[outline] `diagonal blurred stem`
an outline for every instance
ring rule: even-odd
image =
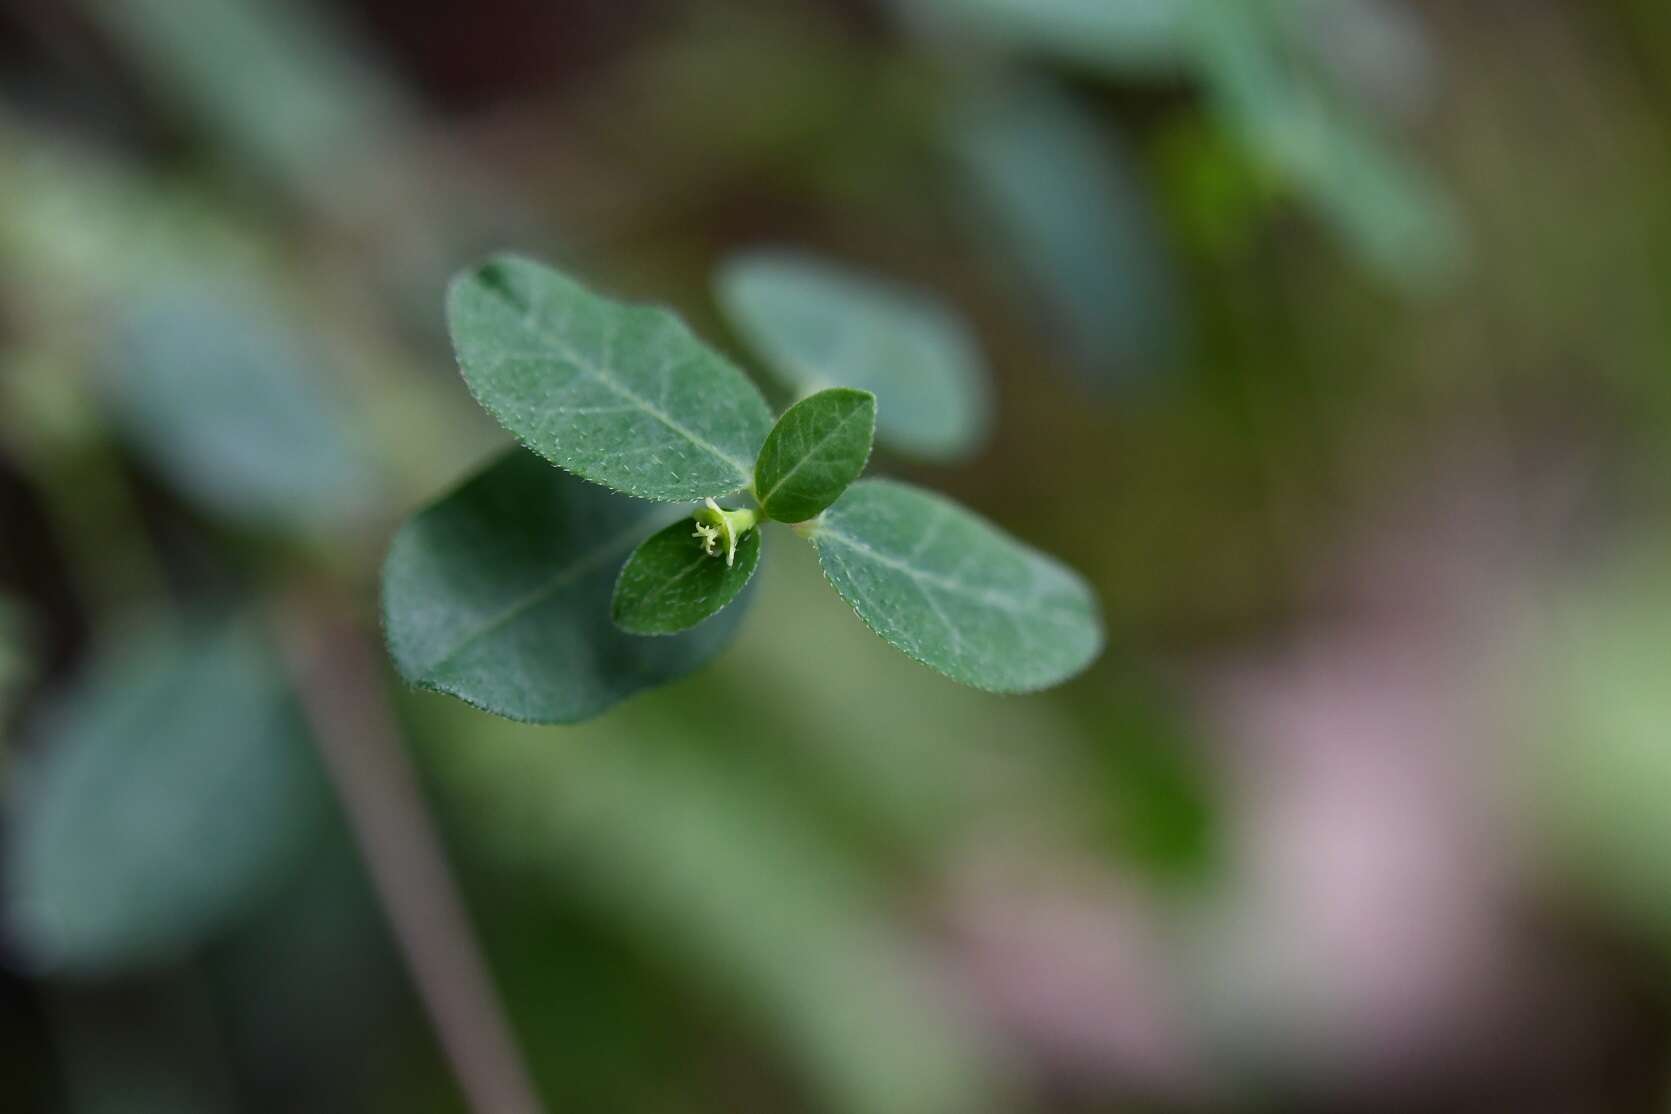
[[[439,838],[387,701],[377,656],[358,626],[333,618],[343,612],[298,594],[286,600],[275,616],[280,642],[314,738],[443,1051],[470,1108],[478,1114],[536,1114],[541,1110],[470,924]]]

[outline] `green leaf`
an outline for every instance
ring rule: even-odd
[[[1276,14],[1253,0],[1198,0],[1191,11],[1193,62],[1226,124],[1269,170],[1310,201],[1351,250],[1383,277],[1414,290],[1429,290],[1453,277],[1466,258],[1466,236],[1453,202],[1418,164],[1382,135],[1367,117],[1292,58]]]
[[[892,481],[870,480],[854,484],[820,519],[811,536],[828,580],[873,631],[910,657],[962,683],[997,692],[1027,692],[1059,683],[1086,667],[1099,654],[1103,639],[1098,605],[1089,587],[1072,570],[1015,540],[956,503],[920,489]]]
[[[878,399],[877,436],[883,443],[902,452],[936,460],[966,456],[981,444],[991,420],[988,375],[973,339],[958,317],[936,298],[791,251],[772,249],[747,252],[724,263],[716,277],[716,294],[729,319],[785,385],[802,394],[841,384],[869,391]]]
[[[785,412],[767,438],[755,467],[755,493],[768,517],[787,524],[809,520],[828,508],[862,472],[870,455],[877,417],[876,397],[869,392],[848,388],[831,388],[804,399]]]
[[[710,556],[694,534],[689,520],[680,520],[649,538],[633,552],[616,581],[612,604],[613,621],[624,630],[641,635],[671,635],[695,626],[721,610],[745,588],[757,567],[761,546],[760,529],[752,529],[738,541],[733,562],[722,556]]]
[[[1031,81],[990,100],[978,101],[952,119],[950,142],[954,158],[968,178],[971,202],[968,213],[979,240],[999,256],[1005,273],[1016,277],[1019,302],[1034,302],[1047,335],[1058,336],[1076,371],[1094,387],[1106,388],[1172,368],[1179,363],[1186,332],[1179,282],[1145,181],[1121,146],[1077,101],[1047,82]]]
[[[334,523],[350,518],[371,502],[377,484],[367,459],[356,447],[324,366],[292,326],[263,309],[260,290],[212,289],[184,284],[156,293],[119,317],[97,376],[101,397],[126,440],[181,493],[209,511],[259,527],[279,522]]]
[[[69,972],[101,972],[170,960],[230,925],[282,881],[311,843],[325,814],[323,783],[296,712],[265,646],[249,628],[239,625],[213,633],[154,632],[132,640],[99,663],[44,724],[39,764],[20,773],[24,785],[8,849],[8,920],[25,953],[44,968]]]
[[[328,5],[250,0],[92,0],[81,11],[119,53],[124,66],[160,104],[165,102],[208,132],[203,138],[216,152],[229,152],[304,192],[310,201],[346,210],[348,198],[370,201],[368,175],[346,173],[345,161],[369,157],[417,122],[394,74],[382,69]]]
[[[463,374],[476,399],[528,448],[574,474],[640,498],[680,502],[728,494],[748,485],[756,455],[772,424],[771,414],[754,385],[729,362],[695,338],[677,316],[664,308],[621,304],[595,295],[551,267],[511,255],[500,255],[454,278],[448,297],[449,326]]]
[[[410,519],[396,535],[383,571],[384,622],[391,653],[401,674],[414,685],[457,697],[486,711],[527,722],[572,723],[592,717],[634,692],[676,679],[700,667],[727,643],[744,609],[732,607],[721,620],[672,638],[644,638],[620,630],[610,619],[610,600],[617,569],[641,538],[667,524],[677,510],[624,498],[559,472],[529,453],[514,450],[455,491]]]

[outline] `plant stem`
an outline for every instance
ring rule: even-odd
[[[541,1109],[494,988],[387,700],[377,657],[359,628],[329,617],[341,613],[295,596],[286,601],[276,617],[281,643],[314,738],[439,1042],[470,1108],[478,1114],[536,1114]]]

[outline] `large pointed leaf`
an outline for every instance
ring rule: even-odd
[[[323,786],[302,728],[270,656],[248,628],[236,626],[218,634],[147,635],[114,654],[75,689],[43,729],[40,764],[23,770],[9,851],[7,919],[26,955],[48,969],[79,972],[104,971],[174,958],[225,927],[282,879],[308,845],[324,812]]]
[[[849,388],[833,388],[803,399],[784,414],[768,437],[756,465],[755,495],[770,518],[787,523],[803,522],[821,513],[862,473],[870,455],[876,422],[877,404],[873,394]]]
[[[717,297],[732,322],[786,385],[802,394],[840,385],[870,391],[878,398],[877,437],[891,448],[927,458],[951,458],[969,454],[984,438],[990,419],[991,403],[987,372],[972,337],[959,319],[941,302],[924,294],[791,251],[762,248],[729,259],[716,276]]]
[[[449,326],[463,374],[476,399],[528,448],[577,475],[631,495],[663,501],[685,501],[728,494],[749,484],[756,455],[772,424],[771,414],[756,388],[738,369],[694,337],[677,316],[663,308],[622,304],[599,297],[557,271],[525,258],[503,254],[454,278],[448,297]]]
[[[998,692],[1027,692],[1059,683],[1086,667],[1100,651],[1103,639],[1098,605],[1089,587],[1072,570],[1020,543],[951,500],[894,481],[870,480],[854,484],[818,521],[811,535],[827,578],[870,629],[910,657],[962,683]]]
[[[611,592],[620,566],[639,542],[680,514],[676,509],[624,498],[560,472],[527,452],[510,452],[452,494],[411,518],[396,536],[383,571],[383,606],[389,647],[402,676],[415,685],[456,696],[484,710],[518,720],[563,723],[585,720],[640,689],[670,681],[701,666],[725,645],[745,609],[734,606],[717,619],[676,637],[643,637],[620,630],[610,617]]]
[[[672,524],[643,542],[632,554],[616,582],[612,604],[613,621],[624,630],[641,635],[671,635],[696,626],[724,608],[746,587],[755,572],[761,552],[761,530],[753,529],[742,537],[729,561],[726,554],[709,554],[694,534],[689,519]]]

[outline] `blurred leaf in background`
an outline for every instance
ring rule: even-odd
[[[1526,790],[1529,818],[1550,853],[1557,880],[1591,902],[1601,901],[1671,955],[1671,871],[1666,870],[1665,848],[1671,845],[1671,809],[1666,808],[1666,787],[1671,784],[1671,746],[1667,746],[1671,693],[1665,682],[1671,665],[1671,579],[1666,578],[1665,544],[1650,542],[1608,561],[1591,581],[1563,591],[1514,665],[1534,678],[1527,690],[1538,694],[1521,729],[1528,766],[1516,787]]]
[[[1442,84],[1439,62],[1420,7],[1400,0],[1286,0],[1276,6],[1276,18],[1297,49],[1320,62],[1329,78],[1377,117],[1390,120],[1409,120],[1430,109],[1439,95]]]
[[[969,15],[997,41],[1025,55],[1045,44],[1051,54],[1100,65],[1108,75],[1127,78],[1158,67],[1196,79],[1230,132],[1284,186],[1317,211],[1362,262],[1392,284],[1419,292],[1452,278],[1465,256],[1465,241],[1455,207],[1413,158],[1383,133],[1376,109],[1409,107],[1409,90],[1431,81],[1413,16],[1389,17],[1374,4],[1347,0],[1194,0],[1186,4],[1081,0],[1053,0],[1036,4],[991,0],[920,0],[926,6]],[[1045,293],[1062,284],[1052,300],[1072,308],[1075,287],[1113,264],[1097,249],[1118,243],[1144,257],[1115,288],[1125,297],[1094,304],[1121,307],[1110,325],[1086,309],[1069,316],[1083,351],[1088,339],[1140,332],[1156,298],[1135,298],[1133,276],[1158,285],[1167,281],[1142,243],[1146,225],[1140,191],[1117,150],[1035,92],[1030,123],[988,123],[994,134],[966,136],[959,144],[1008,218],[1001,221],[1040,263],[1030,268],[1032,284]],[[1340,43],[1374,55],[1383,65],[1373,76],[1326,53]],[[1088,224],[1090,243],[1073,268],[1075,223]],[[1043,259],[1078,279],[1056,279]],[[1093,370],[1105,353],[1092,346]],[[958,24],[932,24],[943,35]]]
[[[967,213],[975,239],[996,250],[1008,291],[1041,311],[1041,332],[1050,347],[1060,347],[1089,384],[1103,390],[1175,368],[1185,353],[1188,321],[1174,266],[1145,183],[1123,144],[1063,91],[1038,79],[962,106],[950,125],[950,146],[967,179],[973,202]]]
[[[246,622],[141,632],[108,651],[38,724],[35,755],[10,785],[16,816],[8,847],[7,920],[24,954],[43,971],[101,973],[176,959],[229,927],[279,884],[319,831],[325,790],[295,710],[267,650]]]
[[[98,382],[114,424],[144,458],[175,487],[209,511],[257,530],[284,523],[319,528],[343,524],[368,509],[379,490],[372,466],[349,431],[357,424],[344,412],[345,401],[320,357],[252,291],[182,287],[159,292],[123,313],[114,324]]]
[[[989,371],[968,328],[949,307],[927,294],[787,248],[754,248],[726,259],[714,274],[715,293],[733,328],[758,352],[767,370],[799,398],[836,386],[872,392],[877,398],[877,435],[884,445],[904,454],[935,460],[954,460],[968,456],[983,444],[993,420]]]
[[[355,164],[405,132],[407,106],[398,88],[382,74],[365,45],[344,34],[342,22],[314,0],[90,0],[82,7],[112,35],[162,98],[202,123],[220,142],[222,149],[244,159],[254,170],[272,176],[322,208],[348,218],[365,198],[351,183]]]
[[[1193,10],[1191,42],[1203,84],[1232,131],[1285,184],[1316,208],[1364,263],[1400,287],[1420,291],[1453,278],[1465,252],[1463,234],[1451,203],[1413,161],[1379,135],[1369,117],[1316,72],[1294,62],[1281,25],[1260,0],[1199,0]]]
[[[0,112],[0,250],[7,262],[6,293],[27,311],[21,324],[38,327],[43,335],[25,334],[38,342],[60,346],[88,342],[87,334],[66,334],[48,328],[72,323],[91,328],[95,340],[105,319],[122,298],[152,296],[155,285],[203,280],[204,273],[248,275],[271,263],[270,233],[225,203],[203,181],[184,174],[152,173],[74,135],[43,128],[39,121]]]

